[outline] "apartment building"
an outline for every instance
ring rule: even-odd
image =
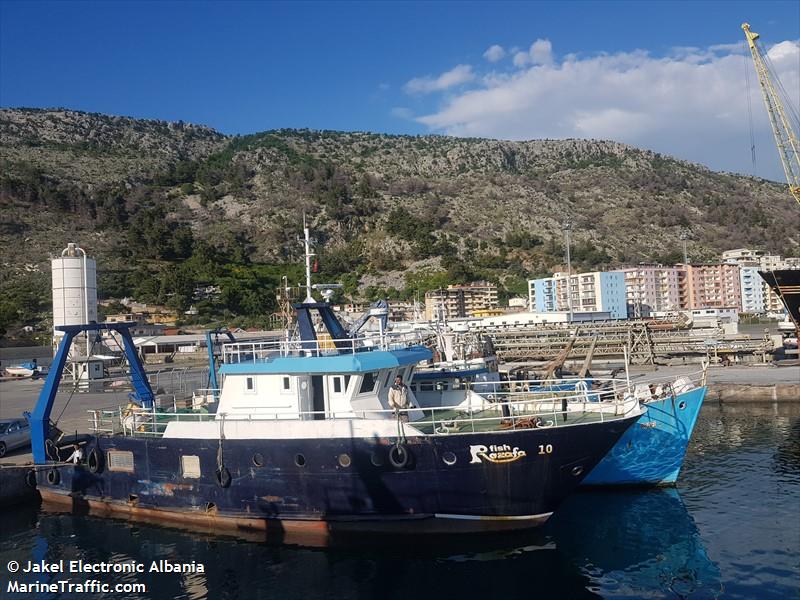
[[[614,319],[623,319],[627,317],[627,310],[624,273],[619,271],[571,274],[555,273],[553,277],[529,280],[529,304],[531,311],[539,313],[558,312],[587,313],[607,312]]]
[[[784,258],[779,255],[773,255],[745,248],[741,248],[722,252],[723,262],[736,264],[741,268],[742,312],[765,313],[781,313],[784,309],[781,299],[763,279],[757,271],[767,272],[772,270],[789,268],[800,266],[800,258]]]
[[[740,275],[741,301],[741,313],[760,314],[767,312],[765,302],[765,290],[769,291],[769,288],[759,274],[760,266],[756,263],[744,263],[739,265]]]
[[[741,308],[742,297],[741,292],[739,265],[731,263],[710,263],[694,265],[682,265],[678,266],[681,309],[732,308]]]
[[[490,310],[498,308],[498,291],[496,285],[488,282],[473,282],[466,285],[449,285],[447,289],[443,289],[426,292],[425,299],[425,314],[427,320],[435,320],[440,315],[448,319],[460,318],[473,316],[477,312]]]
[[[680,306],[680,277],[678,268],[658,265],[641,265],[633,268],[624,269],[627,310],[628,318],[639,318],[652,316],[653,312],[666,312],[678,310]]]

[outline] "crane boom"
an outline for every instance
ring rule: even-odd
[[[788,118],[773,80],[774,74],[771,74],[759,47],[756,42],[760,34],[751,31],[749,23],[743,23],[741,27],[744,31],[753,60],[765,103],[782,164],[791,194],[800,204],[800,144]]]

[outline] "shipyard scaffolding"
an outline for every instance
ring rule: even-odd
[[[665,359],[694,356],[708,356],[723,360],[750,354],[757,355],[763,360],[773,348],[773,341],[766,337],[762,339],[745,336],[726,336],[717,327],[700,332],[682,327],[679,323],[639,321],[610,321],[593,323],[589,326],[571,327],[558,324],[512,327],[487,327],[476,330],[491,339],[498,357],[505,362],[518,361],[549,361],[555,359],[568,347],[568,360],[582,360],[591,354],[595,358],[619,358],[627,355],[630,364],[654,364],[659,357]]]

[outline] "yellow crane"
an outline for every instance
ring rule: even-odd
[[[759,33],[751,32],[749,23],[742,23],[742,28],[746,37],[753,60],[781,160],[791,194],[800,204],[800,144],[789,120],[778,92],[782,89],[776,74],[772,72],[756,41],[759,37]]]

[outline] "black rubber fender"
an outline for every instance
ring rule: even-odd
[[[224,465],[221,469],[217,469],[215,473],[217,482],[220,487],[225,488],[229,487],[232,480],[231,475],[228,469]]]
[[[48,483],[52,485],[57,485],[60,483],[61,479],[60,473],[58,469],[52,469],[47,472],[46,478]]]
[[[103,469],[103,456],[99,449],[95,447],[90,452],[87,458],[87,466],[89,471],[94,474],[101,473]]]
[[[389,453],[389,460],[392,466],[398,469],[404,468],[408,463],[410,457],[410,453],[404,444],[399,442],[390,448]]]
[[[25,479],[26,485],[32,489],[36,489],[37,485],[36,469],[30,469],[26,474]]]

